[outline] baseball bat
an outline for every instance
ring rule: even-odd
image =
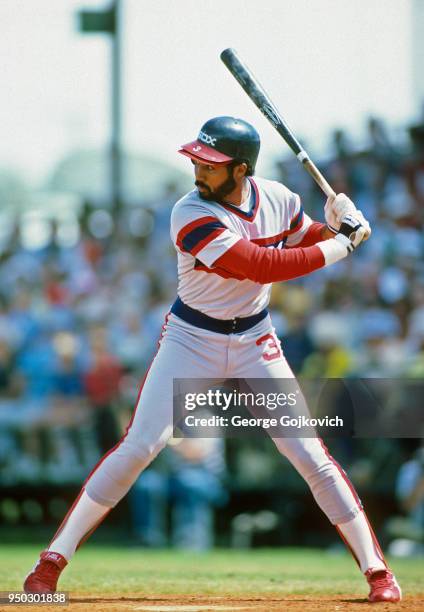
[[[284,119],[269,97],[265,90],[247,66],[240,58],[234,49],[228,48],[221,53],[220,58],[231,73],[236,79],[250,98],[282,137],[308,172],[320,187],[327,197],[336,197],[335,192],[315,165],[311,160],[296,138]]]

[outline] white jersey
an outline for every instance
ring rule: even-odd
[[[249,177],[251,192],[247,208],[203,200],[195,189],[187,194],[175,204],[171,217],[171,237],[178,253],[178,295],[185,304],[214,318],[229,319],[257,314],[269,304],[271,284],[263,285],[227,272],[214,264],[223,254],[242,238],[247,239],[256,244],[270,248],[282,248],[294,246],[300,242],[313,220],[303,212],[299,196],[280,183],[257,177]]]

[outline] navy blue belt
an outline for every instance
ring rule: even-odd
[[[187,305],[178,297],[171,308],[171,312],[183,320],[197,327],[205,329],[214,332],[224,334],[234,334],[241,333],[246,331],[264,319],[268,314],[267,308],[254,315],[246,317],[238,317],[227,320],[213,318]]]

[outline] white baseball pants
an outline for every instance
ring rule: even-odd
[[[228,335],[213,332],[193,326],[171,313],[165,321],[157,353],[146,375],[133,416],[122,439],[97,465],[86,481],[85,488],[90,498],[102,505],[114,507],[128,491],[141,472],[147,467],[164,446],[173,432],[173,378],[212,378],[216,379],[237,378],[290,378],[294,376],[284,356],[269,316],[246,332]],[[341,524],[352,520],[362,509],[357,495],[344,472],[331,456],[319,438],[274,438],[274,442],[280,453],[287,457],[308,484],[318,504],[333,524]]]

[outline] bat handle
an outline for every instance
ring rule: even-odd
[[[335,192],[315,165],[308,157],[302,162],[304,166],[309,173],[319,186],[327,197],[335,198],[336,194]]]

